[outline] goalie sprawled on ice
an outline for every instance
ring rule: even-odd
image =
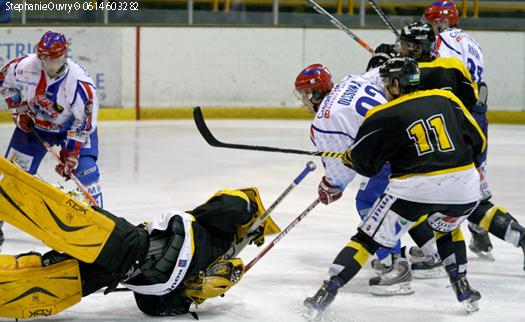
[[[174,315],[188,313],[191,303],[200,303],[209,298],[221,295],[241,279],[245,268],[240,258],[223,259],[222,255],[229,249],[236,238],[245,237],[247,229],[265,211],[256,188],[219,191],[205,203],[188,212],[173,210],[167,211],[154,221],[135,226],[123,219],[97,207],[91,207],[25,172],[4,158],[0,158],[0,218],[40,240],[54,250],[42,255],[33,252],[16,256],[0,255],[0,317],[26,318],[55,314],[79,302],[81,298],[105,287],[107,292],[113,291],[120,282],[133,291],[139,309],[150,315]],[[280,230],[268,216],[258,229],[259,234],[249,235],[256,244],[262,244],[264,236]]]

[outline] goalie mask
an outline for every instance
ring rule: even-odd
[[[67,60],[68,44],[64,34],[48,31],[43,36],[37,45],[37,55],[42,64],[44,69],[50,77],[55,77],[62,73]]]
[[[398,49],[401,56],[414,56],[418,61],[429,60],[434,50],[434,43],[436,39],[434,31],[430,24],[422,22],[415,22],[404,27],[401,32]]]
[[[405,94],[418,90],[420,83],[420,73],[416,60],[410,57],[399,57],[388,60],[379,70],[380,75],[389,94],[395,98],[401,94]],[[397,85],[399,88],[400,93],[393,93],[392,88]],[[395,80],[397,80],[397,84],[395,84]]]
[[[296,77],[295,84],[295,89],[296,95],[311,112],[317,112],[319,105],[327,93],[328,94],[332,89],[334,84],[333,83],[332,76],[329,70],[323,64],[312,64],[301,71],[299,75]]]

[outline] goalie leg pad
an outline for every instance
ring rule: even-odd
[[[96,211],[89,206],[75,200],[62,191],[32,176],[4,158],[0,156],[0,219],[4,220],[21,230],[35,237],[57,251],[64,252],[86,263],[93,263],[106,243],[116,225],[114,221]]]
[[[78,260],[70,259],[47,266],[42,266],[42,260],[40,255],[36,253],[30,253],[17,256],[0,255],[0,317],[23,319],[54,315],[79,302],[82,296],[81,285],[81,280]]]
[[[241,279],[244,273],[244,264],[240,258],[235,258],[233,259],[220,259],[210,265],[204,273],[188,280],[185,284],[185,295],[195,303],[199,304],[203,302],[207,299],[223,295],[227,291]]]

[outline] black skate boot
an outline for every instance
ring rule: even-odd
[[[398,257],[394,259],[393,265],[387,269],[384,273],[369,280],[370,291],[374,295],[384,296],[399,295],[407,295],[415,293],[410,284],[412,276],[408,262],[405,258]]]
[[[307,320],[314,321],[318,319],[322,313],[330,303],[334,300],[338,290],[344,283],[339,278],[334,276],[329,280],[324,281],[322,286],[313,297],[308,297],[304,300],[303,304],[307,307],[307,312],[305,312],[304,316]]]
[[[458,301],[462,304],[464,308],[467,313],[471,313],[479,310],[478,302],[481,298],[481,294],[476,290],[471,287],[468,281],[466,276],[466,272],[458,273],[457,269],[457,265],[452,264],[445,267],[450,279],[451,285],[456,295]]]
[[[452,287],[454,291],[459,302],[463,305],[466,312],[471,313],[479,310],[479,306],[478,302],[481,298],[481,294],[476,290],[471,287],[466,277],[466,273],[458,273],[455,278],[450,279]]]
[[[433,255],[435,256],[430,256],[424,257],[422,261],[412,263],[411,266],[412,273],[415,278],[422,279],[426,279],[443,278],[447,276],[447,274],[444,268],[441,260],[438,254]]]
[[[493,247],[489,236],[487,231],[478,232],[471,229],[472,239],[470,240],[469,249],[481,258],[485,258],[494,261],[494,256],[492,255],[492,251]]]

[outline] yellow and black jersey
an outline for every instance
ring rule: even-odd
[[[472,167],[476,156],[485,150],[485,137],[478,125],[459,99],[449,91],[437,89],[433,90],[417,91],[371,109],[367,113],[365,119],[358,132],[351,154],[353,168],[362,175],[372,177],[379,173],[385,162],[390,162],[392,171],[391,178],[402,177],[408,175],[427,174],[455,168]]]
[[[473,82],[470,74],[461,60],[456,58],[448,57],[447,58],[439,57],[430,62],[419,62],[421,87],[425,90],[438,89],[442,89],[452,91],[462,102],[470,112],[478,100],[478,93],[477,84]]]

